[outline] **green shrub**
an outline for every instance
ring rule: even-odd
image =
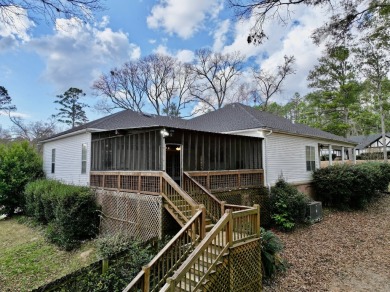
[[[9,145],[0,145],[0,209],[3,205],[3,212],[9,216],[13,215],[16,209],[24,207],[24,199],[23,192],[26,184],[39,178],[43,177],[42,164],[41,158],[40,158],[35,149],[26,142],[22,142],[20,143],[13,143]]]
[[[377,196],[380,192],[387,191],[390,180],[390,165],[382,163],[371,162],[357,165],[338,165],[316,170],[313,174],[313,186],[316,198],[323,202],[324,206],[334,207],[342,210],[351,209],[359,209],[363,208]]]
[[[283,271],[287,268],[287,264],[285,260],[281,257],[280,253],[284,248],[282,243],[278,237],[271,231],[267,231],[263,228],[261,228],[261,252],[262,266],[263,280],[272,279],[278,272]]]
[[[98,210],[92,190],[87,187],[83,187],[70,185],[66,185],[57,181],[47,180],[38,180],[27,185],[25,190],[26,206],[26,213],[38,221],[44,224],[48,224],[46,231],[46,235],[50,241],[67,250],[71,250],[79,245],[81,241],[87,239],[95,237],[98,232],[98,222],[99,224]]]
[[[306,210],[307,204],[309,200],[304,194],[299,192],[295,187],[289,184],[282,179],[279,179],[275,185],[275,186],[271,188],[271,196],[270,200],[271,208],[271,217],[278,228],[282,230],[289,231],[294,229],[297,223],[303,223],[305,220]]]

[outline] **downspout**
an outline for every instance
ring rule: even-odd
[[[271,187],[268,181],[267,175],[268,161],[268,155],[266,155],[267,149],[267,137],[273,133],[273,132],[271,129],[268,133],[264,135],[263,144],[263,162],[264,180],[264,184],[268,189],[270,195],[271,191]]]

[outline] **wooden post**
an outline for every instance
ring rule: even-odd
[[[206,223],[205,225],[206,219],[206,209],[204,205],[202,203],[199,207],[200,210],[202,210],[201,221],[199,233],[200,237],[200,241],[201,240],[205,237],[206,229]]]
[[[173,291],[171,292],[175,291],[175,287],[174,282],[170,276],[169,278],[167,278],[166,282],[169,286],[169,290],[167,291]]]
[[[345,163],[345,149],[343,145],[341,148],[341,158],[343,163]]]
[[[227,224],[226,239],[226,243],[230,245],[228,246],[232,246],[233,242],[233,224],[232,211],[233,210],[229,209],[224,212],[228,214],[228,217],[229,219]]]
[[[221,218],[222,216],[225,212],[225,207],[226,201],[221,201]]]
[[[237,182],[239,189],[241,186],[241,174],[239,173],[237,175],[238,177]]]
[[[118,174],[117,179],[117,190],[119,193],[121,188],[120,187],[120,180],[121,176],[119,172]]]
[[[150,268],[147,266],[143,266],[142,269],[144,272],[144,281],[143,290],[141,291],[145,292],[149,292],[150,288]]]
[[[160,170],[159,175],[159,177],[160,181],[159,179],[160,186],[160,190],[159,188],[160,194],[160,196],[162,192],[163,194],[163,182],[162,173]]]
[[[332,146],[330,143],[328,148],[329,156],[329,166],[333,165],[332,154]]]
[[[254,207],[255,208],[257,209],[257,212],[256,227],[255,226],[256,233],[259,237],[260,235],[260,206],[259,204],[255,204]]]
[[[141,193],[141,172],[139,172],[138,177],[138,193]]]

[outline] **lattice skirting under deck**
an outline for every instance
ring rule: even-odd
[[[115,191],[97,190],[97,202],[102,206],[102,213],[100,227],[100,234],[105,235],[120,233],[127,234],[137,239],[144,241],[154,238],[162,238],[162,231],[163,219],[162,212],[163,208],[162,203],[162,198],[158,196],[121,192]]]

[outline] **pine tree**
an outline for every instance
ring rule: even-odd
[[[89,107],[88,105],[79,101],[82,96],[83,98],[86,94],[80,89],[76,88],[69,88],[64,94],[56,96],[57,100],[53,101],[61,106],[58,110],[60,112],[53,116],[60,122],[69,125],[73,128],[88,122],[88,120],[84,108]]]

